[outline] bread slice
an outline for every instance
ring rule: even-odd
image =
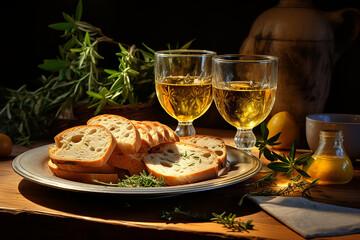
[[[111,155],[108,161],[108,164],[118,168],[123,169],[128,171],[130,175],[138,174],[144,170],[146,170],[145,163],[144,165],[143,159],[146,154],[147,156],[147,153],[135,153],[137,154],[121,155],[115,154]]]
[[[52,173],[56,176],[65,179],[80,182],[94,184],[93,180],[96,180],[107,183],[117,183],[118,181],[118,174],[114,173],[96,173],[76,172],[68,171],[60,169],[57,165],[52,162],[52,160],[48,160],[48,165]]]
[[[178,135],[168,126],[164,124],[163,125],[165,128],[167,132],[166,134],[168,134],[168,138],[167,142],[176,142],[180,141],[180,139]]]
[[[218,163],[221,169],[222,168],[226,165],[226,147],[225,142],[221,138],[213,136],[203,135],[193,135],[195,136],[182,137],[180,138],[180,142],[190,143],[196,145],[206,148],[207,148],[215,152],[215,153],[218,157]]]
[[[152,140],[151,145],[151,147],[155,146],[161,143],[161,139],[160,141],[161,135],[160,137],[156,128],[151,122],[147,121],[138,121],[137,124],[143,125],[147,130],[148,132],[151,136]]]
[[[78,164],[73,164],[73,162],[56,162],[58,163],[53,163],[60,169],[66,171],[76,172],[83,173],[117,173],[115,166],[112,166],[107,163],[101,167],[83,167],[76,165]],[[107,162],[109,162],[110,158],[109,158]]]
[[[141,142],[141,146],[138,152],[146,152],[150,150],[153,145],[154,147],[154,142],[147,128],[139,121],[132,120],[132,122],[136,128],[137,128],[140,135]]]
[[[165,127],[163,127],[163,125],[158,122],[152,121],[143,121],[144,124],[151,128],[152,131],[156,132],[157,136],[158,144],[164,143],[166,142],[165,133]]]
[[[158,145],[151,149],[151,153],[144,157],[144,162],[148,171],[158,178],[163,177],[167,185],[176,185],[192,183],[217,177],[218,171],[218,157],[213,151],[192,144],[176,142],[166,143]]]
[[[82,167],[101,167],[105,165],[108,159],[116,147],[116,140],[108,129],[103,126],[97,125],[84,125],[75,127],[65,130],[54,137],[55,142],[55,146],[49,146],[49,157],[56,163],[68,163]]]
[[[139,150],[141,146],[141,142],[140,135],[137,129],[131,121],[126,118],[117,115],[106,114],[102,115],[98,115],[88,120],[87,125],[101,125],[106,127],[114,136],[117,142],[118,150],[119,148],[120,153],[125,154],[135,154]]]

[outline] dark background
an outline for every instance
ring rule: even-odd
[[[83,0],[83,13],[82,20],[101,28],[104,34],[120,42],[131,44],[141,47],[142,42],[156,50],[166,49],[169,42],[174,47],[177,43],[181,45],[195,38],[191,48],[214,50],[219,54],[226,53],[237,53],[242,43],[248,34],[252,24],[258,15],[277,4],[278,0],[265,0],[231,1],[226,0],[210,1],[146,1],[94,0]],[[64,43],[60,36],[62,32],[48,28],[49,24],[63,22],[62,11],[73,16],[77,4],[77,0],[35,0],[33,1],[4,1],[1,5],[2,55],[2,74],[0,80],[0,87],[18,88],[26,82],[30,88],[35,88],[34,80],[43,74],[48,74],[37,67],[44,59],[56,58],[58,51],[58,44]],[[360,57],[360,39],[359,36],[353,45],[337,62],[334,69],[329,99],[324,112],[360,114]],[[337,10],[348,7],[360,8],[360,0],[313,0],[314,6],[319,9],[325,11]],[[118,50],[117,46],[109,45],[101,45],[99,52],[107,59],[100,64],[117,67],[115,54]]]

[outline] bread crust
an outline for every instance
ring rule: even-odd
[[[86,183],[93,184],[94,184],[93,180],[97,180],[102,182],[111,183],[117,183],[118,181],[118,175],[115,173],[93,173],[75,172],[67,171],[60,169],[57,165],[52,162],[52,160],[48,160],[48,165],[53,174],[58,177],[69,180]]]
[[[49,156],[54,162],[58,163],[70,163],[77,166],[82,167],[101,167],[105,165],[108,159],[116,147],[116,140],[109,130],[103,126],[99,125],[82,125],[67,129],[62,132],[58,134],[54,137],[55,142],[54,146],[48,146],[49,152]],[[94,159],[90,159],[89,157],[85,158],[86,156],[91,156],[91,154],[85,155],[84,158],[77,158],[77,159],[66,157],[59,155],[64,151],[63,147],[71,147],[71,144],[67,145],[63,144],[63,139],[66,134],[73,132],[82,132],[87,130],[85,129],[97,129],[104,132],[108,142],[108,146],[105,150],[104,154],[99,157]],[[83,142],[79,142],[74,144],[83,144]],[[77,154],[76,152],[73,154]]]

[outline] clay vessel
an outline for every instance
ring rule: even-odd
[[[301,127],[301,136],[300,143],[306,144],[305,135],[305,121],[307,114],[322,113],[329,94],[332,70],[338,58],[351,44],[359,34],[360,26],[360,11],[349,8],[333,12],[322,12],[314,8],[310,0],[280,0],[277,6],[264,12],[255,20],[247,37],[240,48],[240,53],[248,53],[271,55],[278,57],[279,61],[278,86],[275,104],[269,117],[280,111],[288,111],[293,115]]]

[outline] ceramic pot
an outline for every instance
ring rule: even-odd
[[[305,134],[305,119],[307,115],[323,112],[329,93],[332,71],[336,61],[358,36],[360,28],[360,11],[350,8],[332,12],[322,12],[313,8],[311,0],[280,0],[277,6],[266,11],[259,16],[252,25],[250,32],[240,48],[240,53],[272,55],[279,59],[278,84],[275,104],[268,118],[281,111],[288,111],[293,115],[301,127],[301,137],[300,142],[306,143]]]

